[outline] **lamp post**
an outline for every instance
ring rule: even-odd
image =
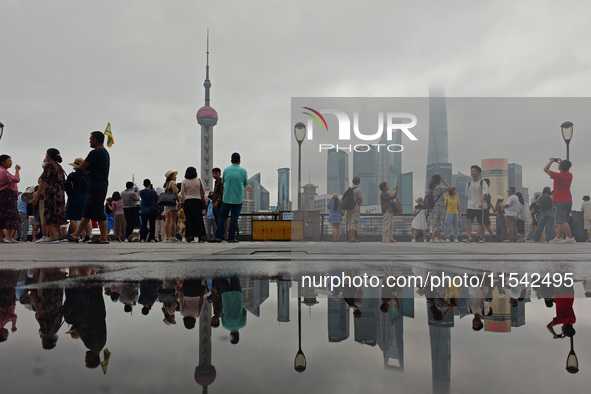
[[[2,138],[4,125],[1,121],[0,124],[0,139]]]
[[[306,135],[306,127],[303,122],[298,122],[294,127],[295,138],[298,144],[298,190],[297,194],[298,198],[298,210],[302,210],[301,205],[301,146],[304,139]]]
[[[573,123],[569,121],[565,121],[561,126],[561,130],[563,138],[566,144],[566,159],[569,160],[569,145],[571,140],[573,136]]]
[[[566,365],[566,369],[569,373],[574,374],[578,372],[579,371],[578,364],[578,359],[574,351],[574,337],[570,337],[571,343],[571,349],[567,358]]]
[[[297,372],[301,373],[305,371],[306,367],[306,359],[304,354],[301,348],[301,303],[302,305],[301,297],[298,297],[298,331],[299,349],[295,357],[294,362],[294,368]],[[298,290],[299,293],[299,287]]]

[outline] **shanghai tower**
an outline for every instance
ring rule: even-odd
[[[449,161],[448,154],[448,136],[447,123],[446,100],[442,92],[435,92],[431,91],[429,99],[429,140],[428,157],[426,169],[426,189],[432,176],[438,174],[449,183],[451,183],[452,165]]]

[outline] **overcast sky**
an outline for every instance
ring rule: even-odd
[[[591,54],[588,50],[590,4],[584,1],[555,2],[542,0],[516,2],[504,1],[366,1],[362,2],[194,1],[26,1],[6,0],[1,3],[0,121],[6,125],[0,148],[22,166],[21,188],[35,184],[46,148],[58,147],[67,163],[88,153],[88,134],[111,123],[116,144],[111,149],[110,192],[121,190],[134,173],[137,183],[147,176],[160,187],[167,169],[183,171],[189,164],[199,168],[199,128],[194,115],[204,103],[206,29],[210,30],[211,104],[220,116],[214,131],[214,166],[225,167],[233,151],[239,151],[250,176],[261,171],[263,184],[271,193],[271,205],[277,203],[277,168],[290,165],[289,149],[293,136],[290,114],[291,97],[426,97],[432,85],[441,86],[449,97],[585,97],[591,89]],[[561,121],[570,120],[575,124],[571,157],[573,161],[575,208],[582,194],[591,194],[579,180],[591,171],[587,156],[589,120],[563,114],[542,130],[517,130],[503,137],[526,133],[525,143],[492,144],[493,136],[473,130],[480,143],[478,157],[513,157],[523,154],[524,184],[535,190],[548,182],[532,178],[526,167],[539,172],[552,152],[565,152],[559,129]],[[450,127],[449,152],[455,170],[470,166],[473,156],[463,157],[476,146]],[[418,162],[403,169],[424,177],[427,147],[416,152]],[[532,150],[526,141],[542,140],[548,145]]]

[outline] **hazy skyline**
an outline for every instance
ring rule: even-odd
[[[56,146],[62,153],[65,164],[88,154],[88,134],[111,123],[116,144],[109,150],[112,160],[109,193],[121,189],[134,173],[138,184],[147,177],[161,187],[167,169],[178,170],[181,176],[188,165],[199,167],[199,127],[194,114],[204,103],[206,31],[210,31],[211,103],[220,116],[215,131],[214,166],[225,168],[233,151],[240,152],[249,175],[261,172],[261,183],[270,191],[272,206],[277,192],[277,168],[290,166],[289,147],[293,139],[290,111],[291,97],[426,97],[431,86],[439,86],[451,97],[586,97],[591,87],[591,62],[586,39],[591,31],[586,19],[590,6],[582,0],[559,4],[551,1],[486,1],[475,3],[452,1],[439,4],[431,2],[375,1],[349,4],[307,1],[291,2],[258,1],[247,5],[240,1],[212,2],[182,0],[172,3],[151,0],[86,2],[33,0],[25,2],[2,2],[0,32],[2,55],[0,121],[6,125],[0,148],[22,166],[21,189],[37,182],[45,149]],[[586,160],[584,135],[590,126],[588,120],[562,115],[542,130],[525,130],[518,146],[498,144],[494,136],[482,134],[478,139],[491,147],[477,157],[505,157],[524,166],[524,185],[535,191],[530,172],[542,167],[549,152],[565,152],[558,126],[567,119],[576,125],[571,151],[575,180],[590,172],[591,166]],[[455,170],[465,171],[467,163],[457,163],[475,145],[466,138],[455,138],[453,121],[449,119],[449,154]],[[426,159],[426,151],[416,151],[421,167],[403,167],[420,178]],[[548,144],[545,151],[529,149],[528,143],[539,138]]]

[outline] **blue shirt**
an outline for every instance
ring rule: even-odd
[[[241,167],[237,164],[232,164],[232,165],[224,169],[222,177],[223,187],[224,187],[222,201],[227,204],[240,204],[243,202],[244,192],[244,187],[248,185],[247,174],[246,170]]]
[[[18,197],[17,202],[17,206],[18,212],[27,213],[27,203],[23,202],[22,199],[22,192]]]
[[[328,219],[329,223],[341,223],[342,221],[341,209],[340,205],[340,201],[338,201],[338,206],[336,212],[333,209],[335,203],[335,199],[331,199],[328,203],[327,206],[329,213],[329,217]]]
[[[152,208],[156,208],[157,206],[158,194],[154,190],[150,189],[142,189],[139,193],[141,200],[141,205],[140,214],[148,214],[152,213]]]

